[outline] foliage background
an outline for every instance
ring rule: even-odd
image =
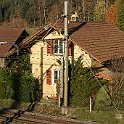
[[[83,63],[80,61],[82,60],[81,57],[76,61],[75,62],[75,63],[73,67],[72,68],[72,72],[70,84],[70,102],[71,106],[78,107],[89,107],[89,101],[91,97],[94,105],[95,103],[95,99],[96,95],[99,91],[99,90],[104,84],[105,86],[107,82],[106,81],[101,79],[97,80],[95,77],[95,71],[93,72],[92,68],[89,68],[83,67]]]
[[[0,3],[0,25],[6,27],[38,27],[36,26],[40,27],[45,25],[50,22],[54,23],[57,18],[60,17],[63,12],[64,4],[63,6],[64,0],[1,0]],[[109,20],[111,23],[114,18],[111,18],[113,14],[114,12],[114,15],[118,18],[116,18],[118,23],[116,25],[120,27],[123,30],[122,26],[124,22],[124,20],[122,16],[123,14],[123,10],[124,6],[122,5],[123,1],[123,0],[78,0],[68,0],[69,2],[68,9],[69,13],[69,17],[75,11],[78,13],[80,20],[87,21],[104,21]],[[116,12],[111,11],[112,5],[114,5],[115,4],[120,6],[114,6]],[[107,11],[109,14],[106,15]]]
[[[23,55],[16,61],[11,63],[11,61],[10,59],[9,66],[11,67],[7,68],[0,69],[0,99],[12,99],[19,103],[24,102],[28,102],[26,103],[32,102],[38,99],[39,91],[39,85],[38,80],[34,78],[31,72],[31,66],[29,62],[29,60],[30,60],[28,55]]]

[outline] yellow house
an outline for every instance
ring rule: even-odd
[[[39,79],[43,90],[43,96],[44,98],[49,97],[56,96],[57,92],[56,89],[56,85],[57,81],[60,77],[60,68],[61,68],[58,62],[57,63],[58,58],[60,61],[62,57],[63,59],[64,53],[64,36],[56,31],[52,31],[51,33],[47,35],[44,39],[41,39],[32,46],[31,49],[30,61],[32,65],[32,72],[35,77]],[[84,59],[87,60],[87,63],[85,63],[85,66],[91,66],[91,59],[88,54],[87,54],[83,51],[76,45],[75,44],[74,49],[75,59],[78,59],[80,55],[84,54],[85,53]],[[72,61],[71,44],[71,42],[69,42],[69,60]]]
[[[91,22],[87,23],[81,22],[71,22],[70,24],[69,22],[68,32],[69,36],[68,47],[69,59],[73,64],[73,61],[77,59],[81,56],[82,58],[83,66],[88,67],[94,66],[97,65],[103,65],[110,60],[115,55],[119,57],[124,57],[124,33],[122,33],[119,29],[112,25],[104,22]],[[60,70],[61,66],[58,64],[57,60],[63,58],[64,54],[64,41],[63,28],[63,24],[58,23],[56,26],[52,27],[46,27],[43,29],[41,29],[31,36],[24,41],[23,42],[20,46],[21,47],[27,46],[30,47],[30,62],[32,65],[32,72],[34,76],[38,79],[41,87],[41,91],[43,96],[43,98],[52,97],[56,97],[57,91],[56,87],[57,82],[60,77]],[[117,41],[114,39],[118,39]]]

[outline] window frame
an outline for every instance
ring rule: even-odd
[[[54,81],[60,80],[60,70],[58,69],[53,69],[52,73],[53,71],[52,76],[52,85],[56,85],[58,83]],[[55,72],[57,72],[57,79],[55,79]]]
[[[56,55],[63,55],[64,53],[64,40],[62,39],[55,39],[53,42],[53,54]],[[57,46],[57,52],[55,52],[55,46]],[[58,41],[57,42],[57,43],[54,42]],[[59,51],[62,50],[62,52]],[[61,43],[60,44],[60,42],[61,42]],[[61,45],[63,46],[60,46]]]

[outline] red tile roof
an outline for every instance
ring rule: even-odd
[[[25,48],[30,48],[32,45],[33,44],[36,42],[38,41],[36,40],[42,39],[47,35],[53,30],[53,27],[52,29],[49,25],[45,27],[41,29],[41,28],[37,31],[23,40],[19,45],[19,47],[20,49]],[[12,49],[12,50],[8,52],[7,56],[9,56],[13,54],[16,50],[16,48]]]
[[[21,29],[13,28],[9,29],[5,28],[1,28],[0,31],[0,42],[16,42],[17,40],[24,30],[25,29]],[[13,45],[11,44],[2,44],[4,45],[0,45],[0,57],[6,57],[8,53]]]
[[[86,51],[86,52],[97,60],[101,62],[109,60],[113,58],[113,56],[117,56],[118,58],[123,57],[124,57],[124,33],[115,26],[111,24],[109,24],[105,22],[90,22],[83,24],[82,22],[82,27],[79,27],[79,29],[76,29],[76,30],[70,37],[74,43],[75,42],[78,46],[79,45],[81,49]],[[76,27],[72,29],[74,30]]]
[[[124,33],[115,26],[111,24],[104,22],[72,22],[68,24],[68,28],[69,38],[83,50],[87,52],[90,56],[97,60],[97,61],[102,62],[112,59],[113,56],[122,57],[124,57]],[[37,32],[33,35],[30,36],[20,44],[22,46],[20,47],[24,47],[26,45],[34,43],[35,41],[41,38],[44,38],[48,32],[48,31],[52,29],[48,27],[47,30],[42,29]],[[55,29],[61,32],[63,32],[63,23],[56,23],[58,24],[54,26]]]
[[[24,30],[25,29],[13,28],[9,29],[5,28],[0,28],[0,41],[5,41],[10,42],[8,41],[12,42],[16,41],[21,34]]]
[[[74,22],[68,24],[68,28],[69,38],[83,50],[85,51],[94,58],[99,61],[102,62],[112,59],[112,57],[116,55],[118,57],[124,57],[124,33],[115,26],[111,24],[104,22],[83,22],[79,23],[79,22],[74,23]],[[63,24],[61,23],[59,24],[57,24],[55,28],[59,30],[59,31],[62,30],[63,26]]]

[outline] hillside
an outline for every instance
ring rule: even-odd
[[[66,0],[1,0],[0,3],[0,26],[3,27],[22,27],[26,28],[31,27],[39,27],[43,26],[49,22],[55,22],[55,20],[59,17],[60,17],[63,12],[64,2]],[[69,8],[68,6],[69,15],[70,15],[75,11],[78,13],[80,20],[89,21],[105,21],[106,19],[106,14],[107,12],[114,2],[121,1],[123,2],[123,0],[80,0],[68,0],[69,2]],[[119,12],[118,10],[115,15],[118,15],[124,11],[123,9],[124,5],[123,7],[117,7],[119,8]],[[119,23],[124,23],[124,19],[122,19],[118,21],[120,22]],[[108,19],[108,16],[111,17],[111,12],[107,17]],[[120,2],[117,2],[121,5],[123,5],[119,3]],[[122,24],[121,25],[121,27],[123,27]]]

